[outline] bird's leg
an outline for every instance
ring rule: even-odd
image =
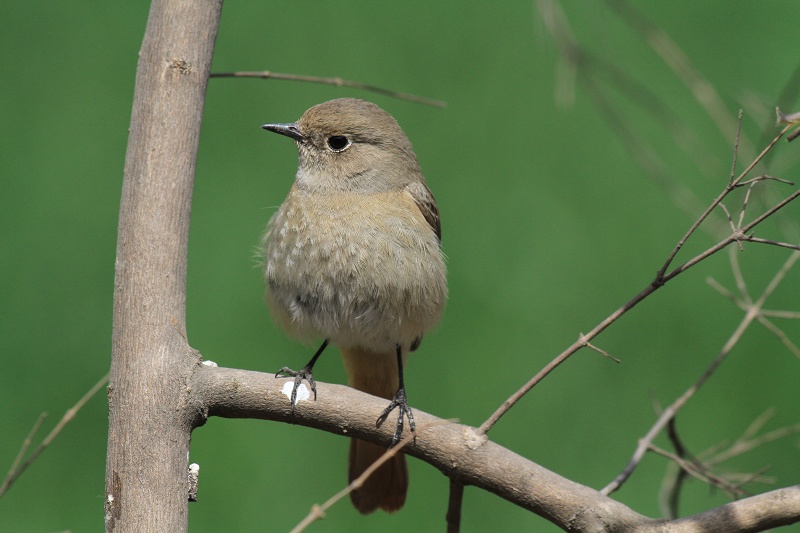
[[[314,394],[314,398],[316,401],[316,387],[312,373],[313,367],[316,362],[329,343],[329,339],[325,339],[322,344],[309,362],[299,371],[295,371],[285,366],[276,373],[274,377],[295,377],[291,397],[291,411],[294,416],[297,393],[297,390],[303,379],[308,381]]]
[[[394,409],[398,407],[398,416],[396,428],[392,441],[391,446],[396,445],[402,435],[404,426],[404,418],[407,417],[409,422],[409,428],[413,433],[415,430],[415,423],[412,410],[408,404],[404,386],[403,373],[403,369],[402,350],[399,344],[396,348],[399,377],[399,387],[394,397],[391,402],[378,418],[375,426],[380,426]]]

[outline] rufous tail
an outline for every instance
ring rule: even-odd
[[[361,487],[350,494],[354,507],[363,514],[369,514],[379,508],[390,513],[400,510],[405,502],[408,485],[408,473],[405,456],[399,452],[379,468],[367,479]],[[396,353],[374,353],[366,350],[349,348],[341,350],[349,385],[363,392],[391,400],[397,391],[399,381]],[[348,474],[348,481],[351,482],[359,476],[386,451],[385,447],[352,438],[350,446]]]

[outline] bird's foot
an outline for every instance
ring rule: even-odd
[[[281,368],[275,375],[275,377],[294,377],[294,384],[292,390],[290,401],[291,401],[291,410],[293,416],[294,414],[298,389],[304,379],[308,382],[314,394],[314,399],[316,402],[316,386],[312,372],[312,366],[307,365],[299,371],[296,371],[286,367]]]
[[[415,432],[415,423],[412,410],[408,404],[404,387],[400,387],[397,391],[391,402],[378,418],[376,422],[376,426],[381,426],[390,413],[396,408],[398,409],[398,416],[395,433],[392,440],[391,447],[395,446],[400,439],[402,435],[404,427],[404,420],[407,416],[411,432]]]

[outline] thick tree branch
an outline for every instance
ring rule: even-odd
[[[419,426],[432,424],[404,449],[405,453],[422,459],[463,484],[477,486],[541,516],[567,531],[659,531],[704,532],[757,531],[800,520],[800,487],[790,487],[732,503],[696,516],[672,522],[647,518],[593,489],[568,480],[481,436],[474,427],[445,422],[415,408],[415,417]],[[318,383],[318,400],[299,402],[294,418],[290,412],[289,400],[280,392],[285,380],[256,372],[198,365],[189,385],[191,408],[204,417],[251,418],[288,422],[387,445],[391,442],[393,431],[391,423],[375,429],[375,416],[383,409],[384,401],[342,385]],[[776,505],[773,498],[780,498],[780,505]],[[724,525],[717,528],[713,519]],[[731,527],[734,522],[746,526]]]
[[[109,390],[109,435],[107,451],[105,510],[106,532],[177,531],[187,530],[187,458],[193,413],[183,408],[186,381],[197,358],[185,339],[186,266],[192,189],[206,87],[222,1],[153,0],[139,58],[121,201],[117,246],[111,367]]]

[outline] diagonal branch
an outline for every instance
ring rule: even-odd
[[[76,415],[91,398],[107,383],[109,376],[107,374],[88,390],[78,402],[65,412],[65,413],[56,425],[40,444],[34,450],[25,462],[18,466],[19,462],[27,449],[33,437],[46,416],[44,412],[34,425],[30,433],[26,439],[12,468],[0,488],[0,498],[10,487],[53,441],[63,429]]]
[[[800,195],[800,189],[794,192],[741,229],[741,233],[736,231],[716,244],[667,273],[666,271],[674,258],[688,239],[708,216],[712,210],[718,206],[726,196],[732,192],[744,178],[788,130],[788,125],[773,140],[736,179],[726,185],[723,191],[694,223],[674,248],[653,281],[638,294],[610,315],[588,333],[580,336],[578,340],[553,359],[541,370],[499,406],[495,411],[479,428],[480,433],[487,433],[501,417],[539,382],[580,349],[589,345],[590,341],[618,319],[669,281],[731,244],[742,240],[742,235],[750,231],[770,216],[784,207]]]

